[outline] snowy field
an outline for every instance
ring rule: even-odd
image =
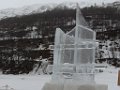
[[[120,90],[120,86],[117,85],[118,79],[118,72],[120,69],[118,68],[110,67],[112,68],[109,68],[105,69],[103,73],[99,73],[95,75],[95,79],[96,83],[100,84],[104,84],[108,85],[108,90]]]
[[[8,90],[38,90],[42,90],[42,88],[45,83],[50,81],[51,79],[51,75],[0,75],[0,90],[7,90],[6,88],[8,88]],[[118,70],[120,70],[120,69],[114,68],[115,67],[111,67],[106,69],[105,68],[104,72],[100,73],[96,73],[95,76],[96,83],[105,84],[109,85],[108,86],[108,90],[120,90],[120,86],[117,86]]]

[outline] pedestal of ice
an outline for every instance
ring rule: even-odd
[[[45,85],[43,88],[43,90],[107,90],[107,86],[105,85],[98,85],[95,83],[94,76],[94,65],[93,65],[95,61],[95,45],[96,35],[94,31],[86,27],[84,18],[80,16],[81,14],[81,13],[78,7],[77,9],[76,20],[76,25],[70,32],[66,33],[65,33],[59,28],[56,29],[55,40],[54,52],[54,56],[53,73],[51,82],[45,84]]]
[[[67,84],[62,85],[64,84],[58,84],[51,82],[50,83],[46,83],[44,87],[43,86],[43,90],[108,90],[108,89],[107,85],[103,85],[101,84],[102,85],[98,84],[93,85],[91,84],[73,84],[75,83]]]

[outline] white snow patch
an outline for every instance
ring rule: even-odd
[[[11,88],[13,89],[11,90],[42,90],[42,88],[47,81],[48,83],[51,79],[51,75],[0,75],[0,88],[2,88],[2,87],[7,85]],[[95,74],[95,80],[97,84],[107,84],[108,86],[108,90],[120,90],[120,86],[117,86],[118,73],[118,69],[119,71],[120,69],[112,67],[108,67],[110,68],[104,69],[104,72]],[[7,89],[10,90],[12,89]]]

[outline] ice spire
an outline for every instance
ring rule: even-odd
[[[88,25],[82,14],[78,3],[77,3],[76,16],[76,25],[81,25],[87,27],[88,27]]]

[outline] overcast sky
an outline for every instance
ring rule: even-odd
[[[21,7],[28,5],[37,4],[52,3],[60,3],[68,1],[77,2],[81,3],[82,2],[86,2],[91,3],[96,2],[94,3],[100,4],[102,2],[106,2],[104,3],[108,2],[112,2],[117,1],[119,0],[0,0],[0,9],[12,8],[16,8]]]

